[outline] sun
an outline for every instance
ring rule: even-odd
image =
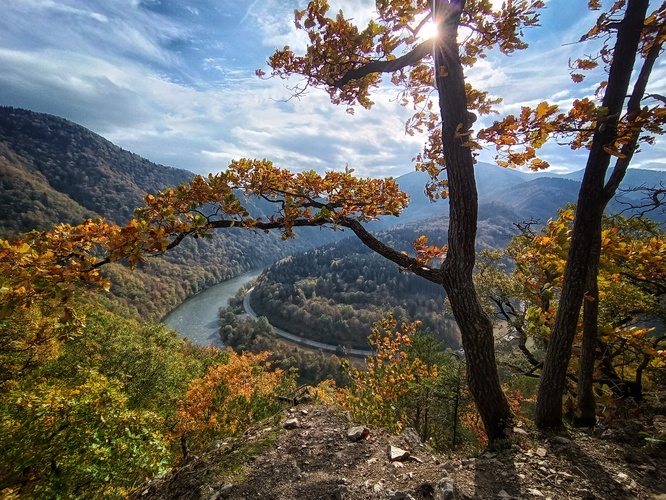
[[[423,25],[418,34],[418,39],[423,41],[428,40],[434,37],[437,33],[437,27],[435,23],[431,20]]]

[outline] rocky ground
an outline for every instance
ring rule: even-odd
[[[644,428],[628,427],[603,432],[599,437],[583,432],[573,431],[566,435],[544,437],[523,428],[514,428],[514,437],[505,448],[475,457],[443,457],[422,444],[415,432],[408,430],[399,436],[391,436],[381,429],[358,427],[339,409],[323,405],[302,405],[288,410],[237,438],[215,443],[207,452],[198,457],[191,457],[180,467],[138,489],[132,497],[138,499],[262,499],[335,500],[378,499],[386,500],[465,499],[666,499],[666,451],[663,442],[645,440],[644,436],[666,431],[666,417],[658,416],[646,423]]]

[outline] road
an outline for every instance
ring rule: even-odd
[[[337,346],[323,343],[303,338],[280,329],[272,325],[271,326],[276,334],[293,342],[330,352],[337,352]],[[257,318],[258,316],[252,308],[250,304],[250,296],[255,287],[251,287],[246,293],[243,301],[243,305],[246,313],[253,318]],[[373,351],[356,349],[345,349],[345,354],[350,356],[365,357],[374,355]]]

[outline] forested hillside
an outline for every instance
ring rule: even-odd
[[[368,349],[368,336],[373,324],[392,312],[396,320],[409,322],[421,320],[424,332],[430,332],[447,346],[457,350],[459,343],[453,322],[441,311],[445,295],[442,289],[408,272],[401,272],[395,265],[391,266],[381,257],[360,245],[356,240],[344,240],[331,248],[315,250],[288,258],[274,265],[261,276],[252,295],[252,305],[257,313],[267,316],[274,325],[306,338],[334,345],[348,346],[359,349]]]
[[[0,107],[0,234],[8,238],[32,229],[45,230],[57,223],[77,224],[85,218],[102,217],[116,223],[126,223],[130,218],[135,208],[143,204],[144,196],[191,180],[195,175],[185,170],[158,165],[120,148],[87,129],[59,117],[10,107]],[[268,265],[295,252],[307,249],[338,237],[331,231],[312,230],[310,236],[283,242],[279,235],[258,233],[233,228],[217,234],[211,240],[189,240],[162,258],[155,258],[131,272],[124,265],[114,264],[105,267],[105,272],[111,279],[111,296],[103,294],[96,299],[111,310],[130,317],[158,319],[189,296],[205,288],[251,269]],[[268,205],[254,202],[248,206],[257,216],[265,214]]]
[[[4,147],[3,155],[12,154],[18,157],[26,178],[34,177],[44,179],[50,189],[68,197],[80,207],[118,223],[125,222],[132,216],[134,208],[140,205],[146,193],[153,193],[192,179],[194,174],[185,170],[158,165],[120,148],[95,133],[67,120],[50,115],[9,107],[0,107],[0,142]],[[22,213],[14,209],[0,214],[0,224],[4,226]],[[27,231],[36,227],[25,224],[17,227],[17,231]],[[28,184],[38,193],[48,186]],[[65,221],[54,216],[50,223]],[[26,190],[23,195],[30,196],[30,191]]]
[[[350,499],[662,498],[666,491],[666,233],[663,223],[666,189],[662,176],[626,170],[664,154],[666,100],[659,89],[666,32],[666,2],[593,0],[574,7],[538,0],[516,2],[383,0],[350,12],[317,0],[298,5],[289,21],[281,9],[242,6],[212,20],[201,1],[165,19],[166,5],[132,5],[133,9],[103,9],[105,3],[76,0],[63,7],[14,1],[4,12],[2,99],[34,94],[31,100],[103,115],[108,105],[123,111],[94,121],[119,128],[118,116],[130,116],[150,131],[171,130],[191,156],[202,152],[205,118],[231,125],[214,152],[237,157],[205,177],[148,163],[69,121],[5,107],[0,138],[7,223],[0,241],[0,497],[15,500],[40,498],[241,499],[249,498]],[[307,355],[248,307],[249,295],[237,292],[215,322],[227,349],[193,344],[153,318],[207,285],[272,261],[252,292],[254,308],[287,330],[342,346],[369,348],[364,359],[350,359],[343,347],[329,358],[310,342]],[[277,37],[289,42],[268,57],[268,67],[247,74],[281,80],[295,101],[316,89],[344,112],[329,112],[318,98],[304,106],[269,103],[266,89],[245,80],[246,65]],[[381,173],[399,170],[403,134],[424,140],[413,173],[396,180]],[[196,30],[192,18],[209,20],[224,35],[229,22],[244,25],[246,36],[233,39]],[[102,24],[131,35],[111,52]],[[516,172],[574,168],[585,165],[583,177]],[[524,36],[530,28],[545,27],[556,4],[561,9],[543,37]],[[34,33],[73,40],[64,51]],[[238,66],[219,56],[220,47],[234,51]],[[503,169],[475,162],[488,152]],[[346,117],[361,107],[371,120]],[[151,108],[139,107],[138,96],[152,98]],[[538,50],[524,58],[517,55],[530,44]],[[331,245],[341,233],[354,241]],[[503,77],[483,78],[490,66]],[[373,165],[375,177],[356,177]],[[501,55],[516,55],[510,64],[500,63]],[[562,31],[562,18],[577,20]],[[112,84],[132,94],[110,92]]]

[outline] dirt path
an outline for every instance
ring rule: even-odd
[[[208,499],[338,500],[501,499],[666,499],[666,451],[662,443],[660,448],[622,445],[611,439],[601,439],[580,433],[538,440],[534,434],[521,430],[516,433],[511,446],[496,453],[486,453],[479,457],[442,457],[421,444],[413,431],[392,437],[380,429],[370,429],[367,437],[354,442],[348,438],[348,430],[354,426],[340,409],[322,405],[309,405],[292,408],[248,431],[241,437],[216,443],[207,453],[138,490],[133,497],[143,499]],[[408,457],[393,461],[389,457],[389,446],[396,446],[409,453]]]

